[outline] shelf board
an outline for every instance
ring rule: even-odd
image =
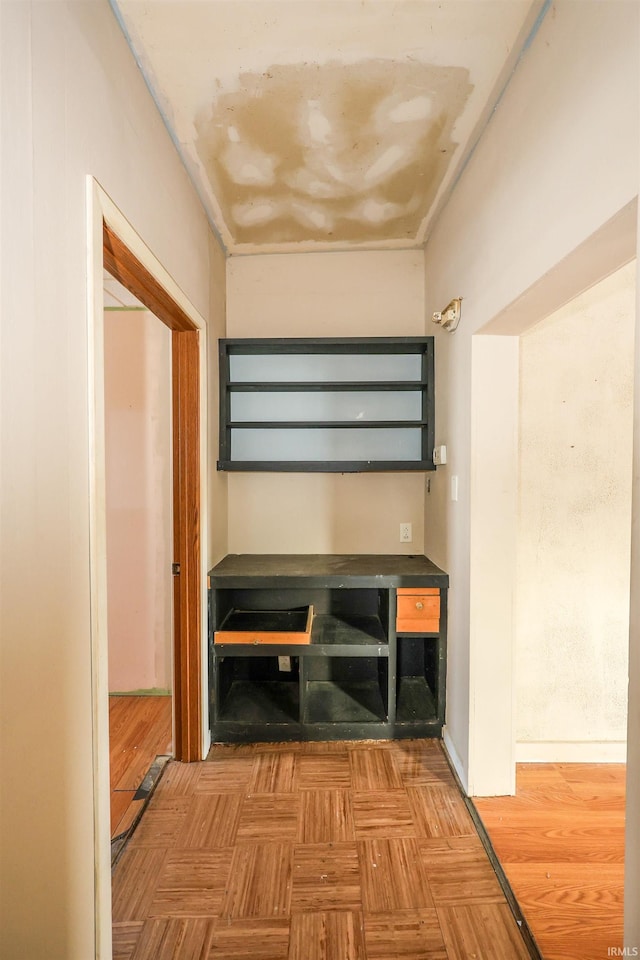
[[[410,391],[417,392],[422,390],[426,385],[426,381],[421,380],[417,381],[401,380],[403,381],[262,381],[258,382],[246,381],[235,381],[229,382],[228,387],[229,392],[352,392]]]
[[[340,473],[363,472],[380,472],[435,471],[435,466],[431,460],[417,460],[413,461],[401,460],[328,461],[265,461],[217,460],[217,469],[222,471],[267,472],[335,472]]]
[[[229,356],[238,355],[256,355],[343,354],[361,353],[370,355],[385,354],[423,354],[434,337],[408,337],[379,337],[373,338],[363,337],[317,338],[244,338],[240,340],[223,338],[219,341],[221,350],[226,351]]]
[[[249,644],[215,643],[213,649],[213,655],[215,659],[219,659],[230,656],[241,657],[265,657],[269,656],[312,657],[349,657],[362,658],[366,657],[389,658],[389,647],[387,641],[376,645],[372,643],[353,644],[327,643],[297,644],[287,644],[283,643],[275,644]]]
[[[389,428],[398,429],[407,428],[420,429],[428,425],[428,420],[375,420],[363,421],[359,420],[339,421],[322,420],[318,421],[300,421],[233,421],[229,423],[229,429],[298,429],[302,430],[311,429],[340,429],[349,428],[354,429]]]
[[[449,584],[449,576],[424,555],[385,554],[229,554],[209,571],[212,590],[277,589],[367,589],[386,590],[399,587],[435,587],[445,590]]]

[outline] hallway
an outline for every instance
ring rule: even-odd
[[[188,960],[259,960],[386,960],[395,955],[407,960],[463,960],[473,955],[493,960],[526,960],[528,953],[438,741],[397,741],[214,746],[206,762],[188,765],[170,763],[128,847],[115,869],[113,894],[115,960]]]

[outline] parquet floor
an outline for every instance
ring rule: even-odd
[[[623,916],[625,785],[625,766],[621,764],[520,764],[517,769],[517,796],[473,800],[524,915],[545,960],[601,960],[611,955],[610,948],[623,948]]]
[[[139,812],[143,800],[136,798],[136,793],[156,756],[171,753],[172,735],[172,701],[170,696],[110,696],[109,704],[111,810],[111,835],[112,839],[127,830]]]
[[[187,765],[170,762],[113,875],[114,959],[125,960],[407,960],[527,960],[529,955],[437,740],[420,741],[215,746],[206,762]]]

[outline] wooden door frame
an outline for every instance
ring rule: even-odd
[[[179,582],[181,616],[173,631],[180,630],[179,643],[174,643],[176,710],[175,752],[182,760],[199,760],[205,755],[211,738],[206,719],[207,679],[204,669],[207,615],[205,583],[207,554],[207,353],[206,322],[95,178],[86,176],[87,241],[87,442],[89,502],[89,559],[91,678],[91,700],[93,739],[93,760],[95,923],[96,957],[107,959],[112,955],[108,675],[104,378],[104,267],[117,272],[120,280],[172,329],[173,380],[176,396],[184,398],[174,411],[174,461],[178,465],[174,484],[174,513],[180,535],[176,544],[176,560],[181,563]],[[105,251],[105,232],[109,240]]]
[[[173,496],[173,525],[174,563],[178,564],[179,572],[174,578],[174,624],[173,639],[174,753],[175,759],[188,762],[201,759],[201,736],[202,714],[200,691],[202,663],[201,653],[200,502],[200,401],[199,378],[199,332],[197,327],[103,218],[103,267],[121,283],[172,332]]]

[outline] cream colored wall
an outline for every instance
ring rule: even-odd
[[[515,622],[518,759],[547,761],[624,760],[626,731],[631,505],[632,419],[636,270],[634,261],[608,277],[524,334],[520,346],[520,405],[518,563]]]
[[[148,311],[106,310],[104,326],[108,622],[109,690],[122,692],[156,688],[170,690],[172,686],[172,585],[171,568],[173,556],[171,406],[171,331]]]
[[[424,282],[422,254],[416,251],[314,253],[230,258],[227,270],[227,336],[232,337],[339,337],[418,336],[424,334]],[[301,474],[229,473],[229,552],[420,553],[423,549],[424,506],[423,502],[424,474]],[[399,523],[412,522],[413,543],[399,543]]]
[[[2,117],[2,341],[0,382],[2,443],[0,735],[2,739],[0,794],[2,806],[0,955],[23,960],[87,960],[95,955],[95,902],[91,644],[89,540],[89,408],[86,177],[92,173],[205,318],[209,311],[209,230],[207,221],[106,0],[38,3],[8,1],[0,4]],[[102,957],[108,957],[107,915],[101,937]]]
[[[631,955],[634,948],[640,953],[640,912],[637,907],[640,900],[640,803],[640,387],[640,285],[636,284],[636,312],[634,362],[633,455],[631,552],[630,630],[626,786],[625,847],[624,922],[624,943]],[[640,249],[640,217],[637,223],[638,244]],[[640,150],[638,156],[638,170],[640,174]]]
[[[227,475],[216,470],[218,450],[219,421],[218,339],[226,336],[226,261],[219,243],[211,234],[209,246],[210,286],[210,308],[208,332],[208,433],[207,472],[209,517],[209,547],[207,559],[207,569],[211,569],[228,551],[228,516]]]
[[[452,458],[445,471],[438,471],[426,506],[425,543],[426,553],[448,570],[451,578],[446,742],[455,754],[464,781],[474,794],[509,792],[513,787],[512,621],[514,581],[509,558],[515,556],[516,512],[512,507],[517,489],[516,426],[508,409],[495,412],[505,422],[497,437],[494,425],[473,416],[499,388],[517,402],[518,344],[501,353],[496,336],[477,336],[499,314],[503,322],[500,331],[516,339],[527,323],[545,316],[612,270],[607,250],[619,251],[618,267],[635,255],[635,235],[628,244],[627,213],[612,224],[622,229],[622,243],[599,245],[601,229],[636,198],[638,187],[638,8],[635,3],[557,2],[550,9],[520,63],[501,102],[434,231],[426,248],[427,315],[457,295],[464,297],[462,322],[455,335],[439,334],[436,344],[436,404],[441,442],[446,442]],[[527,321],[527,300],[546,302],[547,309]],[[452,503],[447,492],[452,472],[459,476],[459,500]]]

